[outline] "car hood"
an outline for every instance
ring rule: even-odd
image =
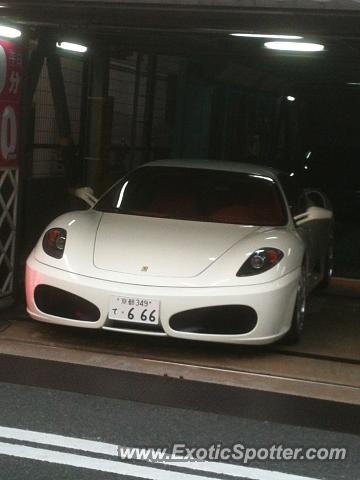
[[[138,275],[187,278],[197,276],[211,265],[234,245],[252,233],[257,231],[260,227],[201,222],[178,220],[107,213],[104,213],[99,223],[94,246],[94,264],[96,268],[116,272]]]

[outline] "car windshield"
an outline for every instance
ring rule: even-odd
[[[230,171],[189,168],[152,166],[139,168],[122,179],[103,195],[94,208],[99,211],[141,216],[209,222],[265,226],[277,226],[284,225],[287,220],[286,211],[282,197],[276,184],[271,178],[255,175]]]

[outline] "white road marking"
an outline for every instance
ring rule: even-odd
[[[78,438],[40,432],[0,426],[0,437],[10,439],[60,447],[94,453],[114,456],[118,456],[118,446],[113,444]]]
[[[126,462],[118,456],[119,446],[108,443],[47,433],[0,426],[0,438],[5,438],[20,441],[65,448],[80,451],[117,457],[117,461],[102,459],[76,454],[0,442],[0,454],[69,465],[81,468],[86,468],[143,478],[163,480],[169,477],[169,470],[156,469],[156,462],[146,461],[152,466],[140,466]],[[192,461],[176,461],[182,459],[178,458],[173,460],[166,460],[166,465],[204,473],[209,472],[216,474],[237,477],[244,477],[251,480],[318,480],[314,478],[228,463],[209,461],[196,462]],[[207,477],[171,471],[171,479],[180,479],[199,480]],[[133,449],[139,452],[149,452],[153,449]]]
[[[171,471],[153,467],[143,466],[117,461],[109,460],[70,453],[31,447],[16,444],[12,444],[0,442],[0,454],[45,462],[58,464],[93,470],[151,480],[167,480],[171,477],[171,480],[202,480],[209,479],[209,477]],[[213,477],[216,480],[221,480]]]

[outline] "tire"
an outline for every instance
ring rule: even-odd
[[[324,262],[323,273],[323,277],[321,281],[319,282],[318,287],[320,289],[325,289],[329,287],[333,271],[334,257],[334,248],[332,243],[328,246],[328,250]]]
[[[307,276],[305,267],[303,267],[302,270],[298,285],[297,292],[291,326],[290,329],[283,339],[283,343],[288,344],[294,344],[298,342],[300,338],[303,331],[304,327],[306,312],[306,282]]]

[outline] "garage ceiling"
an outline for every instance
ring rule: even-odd
[[[6,20],[55,35],[59,39],[69,39],[82,41],[97,48],[103,48],[115,57],[132,50],[150,53],[195,56],[205,58],[220,58],[280,75],[291,83],[311,87],[343,85],[347,82],[360,81],[360,0],[261,1],[231,0],[189,0],[143,1],[129,0],[125,2],[117,0],[97,1],[86,0],[52,1],[13,0],[2,4],[1,14]],[[307,40],[323,42],[326,46],[326,51],[320,55],[300,55],[276,54],[263,50],[262,41],[230,37],[229,33],[236,31],[296,34],[303,35]]]
[[[54,0],[40,1],[13,0],[9,2],[1,2],[2,14],[20,21],[45,25],[62,24],[76,24],[91,28],[109,30],[121,27],[188,30],[193,29],[225,29],[236,30],[251,27],[254,31],[266,25],[270,30],[287,31],[300,31],[309,35],[313,34],[331,36],[353,36],[360,37],[360,0],[327,1],[321,0],[290,1],[284,0],[270,1],[222,0],[187,0],[145,1],[129,0],[125,2],[117,0],[97,1],[86,0],[58,1]]]

